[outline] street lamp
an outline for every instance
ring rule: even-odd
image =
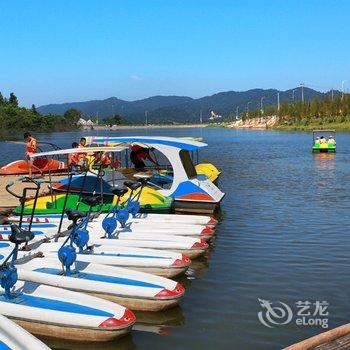
[[[342,93],[341,100],[343,100],[344,96],[344,85],[346,81],[347,83],[347,80],[343,80],[342,83]]]
[[[261,97],[260,103],[261,109],[261,114],[264,115],[263,102],[263,101],[265,98],[265,96]]]
[[[304,88],[305,84],[304,83],[300,83],[301,89],[301,95],[302,103],[304,103]]]
[[[250,101],[247,103],[246,110],[246,117],[249,117],[249,104],[253,103]]]
[[[236,109],[236,120],[238,120],[239,119],[238,114],[239,110],[239,106],[237,106]]]
[[[292,92],[292,98],[294,104],[295,98],[295,89],[293,89]]]
[[[145,111],[145,121],[147,127],[148,125],[148,111]]]

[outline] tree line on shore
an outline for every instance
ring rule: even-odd
[[[0,135],[3,136],[12,135],[17,132],[28,130],[36,132],[65,131],[77,129],[76,122],[77,115],[68,111],[64,116],[54,115],[46,116],[39,113],[33,103],[31,108],[20,107],[19,104],[18,99],[14,93],[10,93],[8,98],[4,97],[0,91]]]
[[[238,116],[243,119],[256,118],[271,116],[279,116],[279,126],[284,127],[300,127],[300,128],[317,125],[321,126],[332,125],[348,126],[350,130],[350,94],[335,94],[335,96],[328,95],[323,99],[313,99],[308,101],[282,102],[279,107],[276,105],[270,105],[255,109],[243,112]],[[12,92],[7,99],[0,93],[0,136],[6,136],[18,132],[29,130],[35,132],[69,131],[78,129],[77,121],[84,116],[78,109],[72,108],[68,110],[63,115],[44,115],[39,113],[33,103],[31,108],[19,107],[18,98]],[[127,120],[118,114],[99,120],[99,124],[110,125],[122,125],[129,124]],[[226,121],[236,120],[236,115],[230,115],[223,118]],[[96,118],[90,116],[90,119],[96,121]]]
[[[15,134],[20,133],[24,131],[41,132],[70,131],[79,129],[78,120],[84,117],[78,109],[72,108],[66,111],[63,116],[61,115],[44,115],[39,112],[34,104],[29,108],[19,106],[19,102],[17,97],[13,92],[6,98],[0,91],[0,137],[2,138],[15,137]],[[115,114],[107,118],[100,120],[100,123],[107,125],[120,125],[127,124],[127,121],[119,115]],[[97,118],[92,117],[88,118],[96,122]]]
[[[345,94],[343,95],[336,95],[333,99],[330,95],[323,99],[314,99],[309,101],[287,102],[282,102],[278,109],[278,105],[272,105],[243,112],[240,115],[240,119],[259,118],[266,116],[279,116],[279,124],[282,126],[297,126],[320,125],[343,124],[350,123],[350,94]],[[236,117],[232,115],[228,118],[233,121]]]

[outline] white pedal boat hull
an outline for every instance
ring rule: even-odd
[[[212,227],[215,227],[217,223],[216,219],[210,216],[202,215],[194,215],[172,214],[141,213],[137,213],[136,217],[130,217],[129,220],[131,222],[145,223],[149,222],[154,223],[187,224],[192,225],[200,225]],[[54,223],[55,222],[59,222],[61,218],[60,214],[43,214],[39,215],[35,215],[34,220],[41,223],[48,222]],[[95,221],[102,221],[106,214],[102,214],[92,220]],[[19,221],[19,216],[12,216],[8,219],[15,222]],[[27,215],[23,217],[25,221],[31,217]]]
[[[51,350],[43,343],[21,327],[16,324],[0,314],[0,349],[23,350]]]
[[[126,239],[109,239],[91,238],[89,242],[97,247],[93,248],[95,252],[101,251],[105,251],[106,246],[108,250],[112,250],[116,247],[123,247],[152,248],[162,250],[167,250],[181,253],[187,256],[191,259],[197,258],[202,255],[206,252],[208,248],[208,244],[199,240],[194,239],[190,241],[155,241],[151,239],[150,240]]]
[[[89,245],[93,245],[104,246],[94,250],[103,252],[105,246],[110,253],[110,247],[127,247],[148,248],[153,249],[168,250],[181,253],[192,259],[200,256],[204,254],[208,248],[208,244],[200,239],[183,236],[168,235],[136,234],[132,234],[122,233],[118,235],[118,237],[107,239],[103,238],[98,234],[90,233]],[[31,231],[37,234],[36,235],[33,242],[39,241],[45,237],[51,237],[54,235],[49,233],[36,231]],[[4,241],[8,240],[8,235],[2,235],[2,240]],[[63,237],[58,240],[62,242]]]
[[[201,239],[201,236],[197,235],[192,236],[178,235],[174,233],[164,233],[140,232],[134,232],[126,228],[125,229],[116,231],[113,236],[121,240],[127,239],[138,240],[175,241],[185,241],[193,239]],[[50,224],[40,224],[36,225],[32,225],[31,231],[36,235],[34,241],[40,238],[40,239],[46,236],[52,236],[58,232],[58,226]],[[95,225],[88,224],[88,230],[91,237],[96,237],[100,238],[104,236],[105,232],[99,224]],[[11,233],[11,229],[9,225],[0,225],[0,233],[5,241],[7,235]],[[69,225],[63,225],[61,232],[66,232]],[[26,225],[21,226],[25,229],[30,227]]]
[[[17,303],[15,298],[9,300],[5,299],[3,295],[0,296],[0,307],[1,313],[11,319],[31,333],[37,335],[83,341],[109,341],[129,333],[135,321],[135,317],[132,312],[120,305],[98,298],[84,294],[53,287],[30,282],[18,281],[13,289],[13,293],[19,293],[21,302]]]
[[[146,235],[151,234],[163,236],[174,235],[178,236],[191,237],[201,238],[206,240],[210,240],[212,238],[215,231],[211,228],[203,226],[197,225],[173,225],[168,223],[165,225],[154,223],[150,224],[132,223],[127,223],[123,229],[118,223],[118,226],[116,232],[120,234],[124,233],[131,234],[139,234]],[[88,228],[89,232],[93,232],[102,235],[105,233],[101,222],[93,221],[88,223]]]
[[[177,305],[184,294],[185,290],[179,283],[169,279],[145,273],[123,268],[117,267],[94,264],[77,261],[72,267],[72,271],[79,271],[71,276],[66,276],[62,275],[62,266],[58,258],[34,258],[23,264],[17,264],[18,273],[19,279],[26,281],[67,289],[92,295],[120,304],[129,309],[139,311],[159,311],[168,309]]]
[[[90,236],[89,246],[93,247],[93,254],[87,254],[91,256],[99,256],[104,255],[104,259],[109,259],[114,260],[118,248],[122,247],[135,248],[141,248],[161,250],[176,252],[185,255],[191,259],[203,255],[207,250],[209,246],[206,242],[203,242],[199,239],[188,239],[190,238],[180,240],[173,236],[172,237],[173,240],[157,240],[153,237],[148,240],[143,240],[135,238],[131,239],[102,239],[97,236],[97,238]],[[50,245],[55,243],[47,243],[49,244],[44,244],[37,248],[39,250],[47,251],[46,249],[52,250],[53,249],[58,250],[61,244],[59,243],[53,248],[46,248]],[[85,261],[99,263],[101,262],[87,260],[82,260]],[[65,237],[61,237],[58,242],[61,242]]]
[[[95,256],[94,263],[110,265],[119,267],[130,268],[138,271],[145,272],[169,278],[177,276],[185,273],[191,264],[191,260],[186,256],[180,253],[170,251],[128,247],[113,247],[113,255],[105,255],[99,254]],[[61,245],[61,243],[42,243],[31,252],[45,251],[45,257],[57,259],[57,252]],[[0,254],[4,254],[3,252],[10,246],[10,242],[0,242]],[[25,251],[19,251],[19,257],[23,257],[29,253]]]
[[[176,235],[180,236],[201,238],[207,241],[211,239],[215,231],[211,228],[198,225],[173,225],[169,224],[163,225],[155,223],[149,224],[139,224],[129,223],[123,228],[118,224],[117,232],[131,234],[141,234],[146,235],[150,234],[165,235]],[[53,234],[58,232],[59,224],[57,223],[33,223],[31,229],[34,232],[38,235],[40,231],[45,234]],[[93,221],[88,223],[88,230],[99,234],[102,236],[105,232],[102,226],[102,223],[98,221]],[[61,231],[65,231],[69,229],[70,223],[67,219],[61,224]],[[6,234],[6,231],[10,231],[10,225],[0,225],[0,234]],[[22,226],[24,229],[30,226],[26,222]]]

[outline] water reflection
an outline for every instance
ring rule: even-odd
[[[137,319],[137,325],[146,325],[169,326],[178,326],[184,324],[184,316],[181,308],[182,307],[178,306],[171,309],[165,311],[159,312],[148,312],[134,311]]]
[[[77,342],[64,339],[54,339],[47,337],[37,337],[45,342],[47,346],[54,350],[102,350],[100,349],[107,350],[135,350],[136,346],[133,340],[131,334],[111,342],[88,343],[82,342]]]
[[[332,172],[335,168],[335,153],[314,153],[313,156],[313,160],[314,158],[316,168],[321,171],[328,170],[326,171],[332,170]]]

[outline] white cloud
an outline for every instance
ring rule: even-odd
[[[139,75],[135,74],[134,74],[130,76],[130,79],[137,81],[143,80],[142,79]]]

